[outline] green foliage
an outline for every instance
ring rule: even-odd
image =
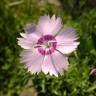
[[[96,8],[92,5],[90,0],[60,0],[61,4],[61,7],[59,7],[49,3],[45,3],[44,5],[40,4],[39,0],[22,0],[18,2],[17,0],[14,0],[14,4],[13,2],[12,4],[13,0],[2,0],[2,2],[0,2],[0,96],[20,96],[21,93],[24,88],[25,85],[27,84],[29,80],[32,80],[33,84],[37,91],[38,95],[39,96],[95,96],[96,94],[96,77],[92,77],[89,73],[92,68],[96,67]],[[68,71],[64,73],[64,76],[55,77],[53,76],[45,75],[41,73],[37,75],[32,75],[29,73],[24,69],[22,64],[20,64],[19,55],[21,51],[20,47],[17,44],[17,39],[15,38],[19,37],[19,33],[23,30],[23,28],[27,23],[32,22],[37,23],[38,18],[42,15],[46,15],[44,14],[49,14],[51,15],[56,14],[56,15],[61,17],[63,21],[66,25],[74,27],[76,29],[79,36],[80,45],[76,52],[73,53],[69,55],[69,60],[70,64],[69,69]]]

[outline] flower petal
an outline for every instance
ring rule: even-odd
[[[56,36],[57,44],[57,50],[61,51],[62,53],[67,54],[72,52],[76,49],[79,44],[80,43],[76,41],[78,38],[74,29],[70,28],[65,27],[67,28],[62,29],[60,33],[61,34],[58,34],[57,38]]]
[[[28,72],[29,70],[32,74],[37,72],[38,74],[41,70],[41,66],[43,62],[44,56],[40,54],[39,54],[37,49],[33,50],[34,51],[30,50],[26,50],[22,52],[21,57],[21,62],[25,63],[25,68],[28,68]]]
[[[42,67],[42,70],[45,74],[50,73],[48,74],[58,76],[59,73],[62,75],[65,69],[66,71],[67,69],[69,64],[68,61],[67,57],[66,57],[60,53],[58,52],[54,52],[56,53],[53,53],[50,55],[45,56]]]
[[[58,42],[57,46],[57,50],[58,50],[63,53],[66,54],[68,54],[76,50],[76,49],[79,44],[79,42],[67,42],[60,45]]]
[[[26,25],[24,29],[25,32],[28,33],[32,33],[36,31],[36,27],[35,24],[31,23],[30,23],[26,24]]]
[[[42,35],[39,31],[35,31],[37,30],[37,26],[36,25],[32,23],[28,23],[28,25],[27,23],[24,29],[24,31],[28,34],[33,33],[40,37]]]
[[[17,38],[18,40],[18,45],[25,49],[31,49],[33,46],[37,41],[39,37],[34,33],[29,34],[25,33],[21,33],[21,36],[24,38]]]
[[[23,38],[27,38],[27,34],[23,33],[20,33],[20,34]]]
[[[55,35],[61,28],[62,27],[61,20],[59,17],[57,19],[54,14],[51,18],[48,16],[42,16],[39,20],[38,26],[37,27],[37,31],[41,33],[43,33],[43,35],[48,34]]]
[[[56,51],[52,54],[52,58],[56,67],[57,71],[58,69],[58,73],[60,73],[62,75],[65,69],[66,71],[68,69],[69,61],[68,63],[68,58],[59,52],[57,51]]]
[[[45,74],[50,73],[48,74],[58,76],[58,74],[55,68],[54,63],[52,60],[50,55],[45,55],[45,56],[42,66],[42,70]]]
[[[63,41],[74,41],[78,39],[78,37],[74,29],[72,28],[67,27],[65,26],[61,31],[56,38],[58,39],[56,40]]]

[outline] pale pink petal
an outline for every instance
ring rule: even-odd
[[[52,60],[50,55],[46,55],[43,62],[42,66],[42,70],[45,74],[50,73],[48,74],[58,76],[58,73],[55,68],[54,63]]]
[[[41,33],[43,33],[43,35],[50,34],[55,35],[61,28],[62,27],[61,20],[58,16],[57,19],[54,14],[51,18],[48,16],[42,16],[39,20],[39,22],[37,26],[37,31]]]
[[[63,71],[68,69],[69,61],[68,63],[68,58],[64,55],[61,53],[57,51],[56,51],[51,55],[54,62],[56,68],[59,74],[60,72],[61,75],[65,72]]]
[[[68,43],[59,44],[58,42],[57,46],[57,50],[58,50],[63,53],[66,54],[68,54],[76,50],[76,49],[79,44],[79,42],[66,42]]]
[[[60,17],[57,17],[57,19],[55,15],[54,14],[51,18],[52,31],[52,33],[53,35],[57,33],[59,30],[60,32],[60,30],[62,27],[62,22]]]
[[[73,52],[77,47],[79,44],[80,43],[76,41],[78,38],[76,33],[74,29],[66,27],[65,28],[61,30],[61,31],[58,35],[57,37],[56,35],[57,45],[57,49],[63,53],[66,54]]]
[[[38,31],[37,30],[37,26],[36,25],[32,23],[28,23],[28,25],[27,23],[24,29],[24,33],[25,32],[28,34],[32,34],[33,33],[38,36],[39,36],[39,37],[43,35]]]
[[[27,38],[28,36],[27,35],[29,34],[24,33],[20,33],[20,34],[23,38]]]
[[[34,51],[30,50],[26,50],[22,52],[21,57],[21,62],[24,63],[25,63],[25,68],[28,68],[28,72],[29,70],[32,74],[37,72],[38,74],[41,70],[44,57],[43,55],[39,54],[37,49],[32,50]]]
[[[69,64],[68,61],[67,57],[63,55],[57,51],[58,52],[53,53],[50,55],[46,55],[43,62],[42,66],[42,70],[45,74],[50,73],[48,74],[58,76],[58,74],[61,74],[62,75],[65,69],[66,71],[67,69]]]
[[[31,42],[23,38],[18,38],[18,46],[19,44],[22,48],[26,49],[30,49],[32,46]]]
[[[34,44],[36,44],[37,41],[39,37],[34,33],[29,34],[25,33],[21,33],[21,36],[24,38],[17,38],[18,40],[18,46],[19,44],[22,48],[27,49],[31,49],[32,48]]]
[[[57,41],[59,42],[70,41],[74,41],[78,39],[78,37],[74,29],[72,28],[70,28],[65,26],[59,33],[56,37]]]
[[[30,23],[26,24],[26,26],[24,27],[24,31],[29,34],[35,32],[36,30],[36,25],[32,23]]]

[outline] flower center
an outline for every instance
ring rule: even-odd
[[[43,55],[47,55],[51,54],[55,51],[57,44],[57,42],[55,38],[53,37],[55,36],[49,35],[46,35],[42,36],[42,37],[38,39],[37,44],[39,47],[38,48],[38,52]]]

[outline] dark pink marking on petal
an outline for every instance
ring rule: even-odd
[[[37,44],[42,45],[44,45],[44,42],[46,42],[50,41],[50,42],[50,44],[51,44],[49,48],[40,47],[38,48],[38,52],[43,55],[47,55],[51,54],[55,51],[57,44],[57,42],[54,36],[50,35],[46,35],[42,36],[42,37],[38,39]],[[51,41],[55,41],[53,42],[51,42]]]

